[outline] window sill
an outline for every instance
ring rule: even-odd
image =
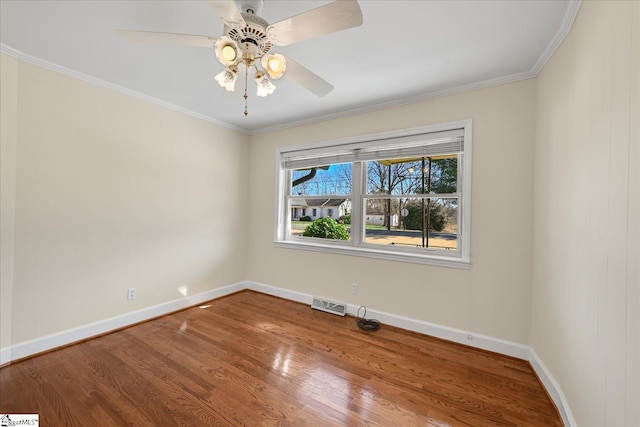
[[[286,241],[274,241],[274,246],[279,248],[305,250],[343,255],[354,256],[400,262],[413,263],[460,269],[470,269],[471,265],[470,260],[454,257],[447,257],[407,253],[402,253],[369,248],[346,246],[331,245],[314,242]]]

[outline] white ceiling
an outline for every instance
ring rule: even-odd
[[[359,0],[365,22],[362,26],[276,49],[300,63],[334,85],[335,90],[321,99],[286,78],[276,81],[277,91],[267,98],[257,98],[252,78],[249,83],[249,115],[244,117],[243,76],[239,79],[235,93],[225,92],[213,78],[224,68],[216,59],[213,49],[167,45],[129,43],[116,34],[116,28],[220,36],[224,26],[206,1],[122,1],[0,0],[0,40],[2,51],[26,61],[41,65],[156,102],[238,130],[254,133],[351,114],[535,76],[569,30],[581,2],[575,0],[441,1]],[[272,23],[325,4],[330,1],[265,0],[260,16]]]

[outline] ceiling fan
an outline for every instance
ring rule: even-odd
[[[241,69],[244,66],[245,82],[245,116],[248,115],[247,104],[247,85],[249,69],[254,68],[258,96],[267,96],[275,92],[275,86],[268,78],[276,80],[284,75],[313,93],[321,97],[329,93],[333,88],[331,84],[290,58],[272,51],[273,46],[284,46],[361,25],[363,21],[361,10],[357,0],[338,0],[275,23],[270,24],[258,15],[263,6],[263,0],[238,0],[239,8],[233,0],[208,0],[209,5],[224,23],[224,35],[218,38],[209,36],[132,30],[117,30],[120,35],[128,41],[182,45],[213,48],[217,58],[226,68],[214,78],[222,87],[229,91],[233,91]]]

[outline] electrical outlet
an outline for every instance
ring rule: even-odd
[[[352,295],[357,295],[358,293],[358,284],[356,283],[352,283],[351,286],[351,291]]]
[[[127,300],[135,300],[136,298],[136,288],[129,288],[128,291],[127,296]]]

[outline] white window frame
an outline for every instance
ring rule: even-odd
[[[282,248],[298,249],[397,261],[466,269],[470,269],[471,259],[471,205],[472,139],[472,119],[348,138],[338,140],[318,142],[302,145],[276,148],[276,201],[274,246]],[[353,162],[352,194],[344,197],[350,199],[352,207],[351,241],[292,237],[289,228],[291,214],[287,200],[292,173],[284,167],[283,158],[287,155],[295,152],[312,156],[325,152],[336,152],[337,146],[357,144],[365,149],[386,140],[393,140],[461,129],[463,131],[464,147],[459,155],[458,184],[458,249],[454,251],[415,251],[411,248],[403,248],[395,246],[391,249],[385,246],[373,245],[364,243],[364,218],[363,209],[366,189],[364,168],[357,166],[363,163]]]

